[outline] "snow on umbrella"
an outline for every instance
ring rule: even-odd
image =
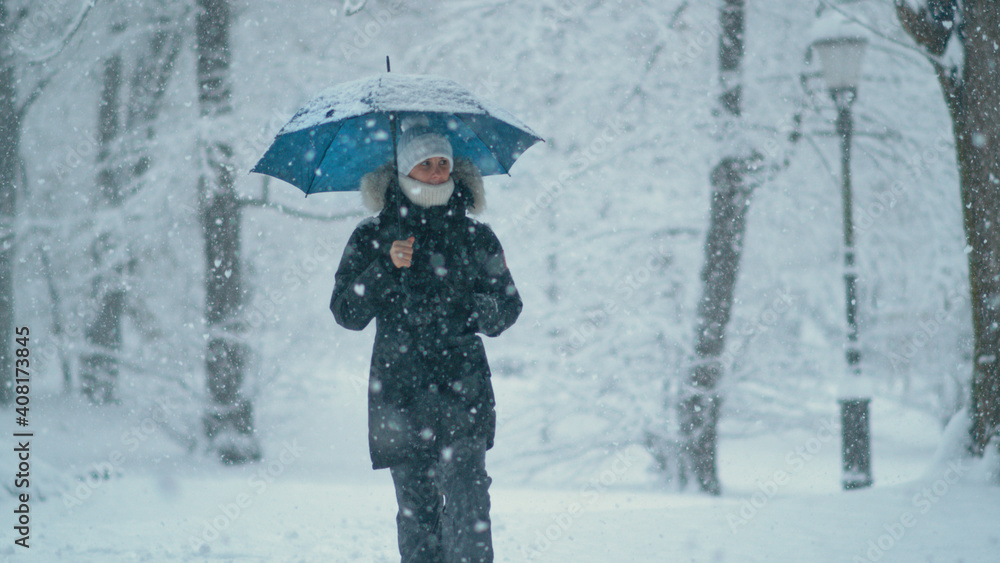
[[[454,158],[466,158],[475,164],[483,175],[506,174],[517,158],[528,148],[542,139],[528,127],[504,110],[476,97],[453,81],[438,77],[387,73],[377,76],[341,84],[323,92],[305,104],[279,132],[270,147],[251,171],[279,178],[303,190],[306,194],[357,190],[362,176],[383,164],[394,160],[398,121],[412,115],[425,115],[435,131],[447,136],[453,148]]]

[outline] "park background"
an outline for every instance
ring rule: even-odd
[[[446,76],[506,108],[546,139],[521,157],[508,176],[486,178],[487,221],[499,237],[526,307],[515,327],[486,343],[498,401],[498,444],[490,453],[494,535],[498,561],[990,561],[1000,546],[997,451],[970,458],[966,452],[973,345],[968,258],[952,124],[933,69],[886,1],[747,0],[741,118],[736,133],[718,112],[720,2],[458,0],[429,4],[400,0],[202,1],[53,1],[1,3],[21,27],[4,38],[23,111],[18,140],[17,212],[6,235],[13,245],[14,324],[30,327],[31,549],[14,546],[14,496],[0,495],[0,558],[17,561],[395,561],[395,506],[389,474],[368,468],[365,405],[373,326],[358,334],[336,326],[328,307],[334,272],[350,232],[365,215],[357,192],[303,196],[288,184],[247,173],[280,128],[304,102],[330,85],[383,72],[389,55],[393,72]],[[682,479],[664,444],[682,444],[680,402],[694,358],[714,167],[735,138],[761,152],[759,179],[748,201],[719,394],[718,496]],[[834,109],[810,45],[832,22],[864,33],[868,41],[854,113],[853,174],[862,368],[870,384],[873,488],[846,492],[841,489],[839,396],[846,376],[840,157]],[[228,105],[206,97],[196,31],[206,6],[228,6]],[[222,153],[235,206],[215,219],[238,222],[236,251],[222,270],[206,251],[206,205]],[[246,354],[236,415],[219,406],[208,388],[210,343],[235,335]],[[239,278],[238,329],[229,334],[205,312],[213,273]],[[9,493],[16,468],[14,410],[4,409],[1,466]],[[121,296],[114,352],[94,333],[109,295]]]

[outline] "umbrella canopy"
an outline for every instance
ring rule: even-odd
[[[542,139],[529,128],[504,110],[476,97],[453,81],[438,77],[386,73],[378,76],[341,84],[323,92],[305,104],[279,132],[271,146],[251,171],[285,180],[307,193],[357,190],[361,177],[386,163],[394,160],[398,122],[411,115],[426,115],[432,129],[448,137],[452,145],[454,157],[467,159],[475,164],[483,175],[507,173],[514,162],[526,149]]]

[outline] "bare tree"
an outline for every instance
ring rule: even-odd
[[[896,0],[897,17],[906,31],[922,49],[937,75],[952,122],[957,154],[969,269],[974,341],[971,405],[972,424],[970,450],[975,455],[982,455],[989,441],[1000,433],[1000,215],[1000,120],[997,113],[1000,106],[1000,4],[994,0],[925,0],[915,10],[913,1]]]
[[[124,283],[117,280],[123,275],[124,266],[116,255],[122,243],[121,233],[106,232],[99,233],[92,245],[91,252],[97,274],[93,281],[93,296],[96,306],[96,313],[84,332],[89,350],[82,358],[80,375],[83,394],[93,403],[105,403],[113,401],[115,383],[118,377],[118,357],[121,351],[121,320],[125,299]],[[99,146],[97,158],[100,169],[98,173],[99,197],[93,199],[102,206],[121,206],[121,177],[113,155],[115,140],[122,134],[119,116],[119,99],[121,90],[123,61],[120,53],[114,53],[105,61],[103,83],[99,106],[98,141]]]
[[[20,142],[23,113],[18,105],[17,92],[17,61],[13,49],[12,40],[17,21],[25,16],[9,13],[7,1],[0,1],[0,333],[5,336],[0,346],[0,404],[9,405],[13,398],[14,363],[8,335],[14,334],[14,318],[13,269],[15,254],[17,249],[14,225],[17,209],[17,187],[20,156]]]
[[[206,302],[205,313],[209,335],[206,363],[207,381],[212,403],[204,419],[206,433],[224,463],[242,463],[260,458],[260,449],[253,431],[253,404],[243,391],[251,350],[245,341],[246,323],[243,305],[246,299],[240,249],[242,208],[234,184],[233,148],[226,138],[202,138],[205,168],[199,181],[200,215],[204,241]],[[197,29],[197,79],[201,118],[219,120],[231,114],[230,54],[229,35],[231,12],[228,0],[198,0]]]
[[[98,196],[94,200],[97,208],[116,215],[116,220],[102,226],[91,247],[96,273],[92,288],[94,312],[85,332],[88,350],[81,362],[82,391],[93,403],[113,402],[122,351],[122,321],[129,309],[128,278],[134,273],[136,262],[128,241],[128,217],[123,215],[122,208],[128,199],[141,192],[144,174],[153,166],[149,145],[155,138],[155,125],[181,43],[180,19],[172,16],[170,8],[177,2],[162,0],[143,7],[143,13],[132,14],[143,30],[140,38],[129,37],[129,43],[135,41],[139,44],[129,84],[129,96],[122,125],[121,91],[124,84],[124,61],[120,46],[106,58],[98,115]],[[128,22],[116,19],[110,23],[112,42],[123,36]]]
[[[682,486],[686,483],[689,475],[695,479],[702,491],[715,495],[721,492],[716,466],[717,426],[721,401],[717,386],[725,367],[721,360],[724,351],[726,328],[729,321],[743,244],[746,213],[757,181],[751,173],[760,165],[761,155],[746,143],[742,144],[742,87],[741,64],[744,53],[745,0],[725,0],[720,8],[719,65],[719,88],[716,112],[718,117],[720,137],[728,154],[719,161],[711,172],[710,224],[705,243],[705,260],[701,274],[702,295],[698,305],[694,348],[695,360],[690,370],[679,408],[680,428],[683,440],[678,471]]]
[[[0,405],[9,405],[13,399],[13,381],[15,372],[11,346],[15,320],[14,267],[18,250],[18,243],[15,223],[18,211],[19,188],[24,188],[20,147],[23,123],[28,110],[45,89],[53,75],[44,73],[41,65],[59,55],[80,27],[93,3],[85,2],[64,33],[43,53],[26,53],[16,40],[32,15],[32,7],[4,0],[0,0],[0,336]]]

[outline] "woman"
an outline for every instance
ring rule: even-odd
[[[452,561],[489,562],[493,560],[488,488],[491,481],[485,470],[485,451],[492,447],[495,431],[494,397],[484,348],[479,333],[495,337],[514,323],[523,306],[506,265],[500,243],[490,228],[465,216],[485,209],[482,176],[471,162],[454,160],[448,138],[431,130],[427,121],[411,118],[403,121],[397,152],[398,173],[390,163],[363,177],[360,187],[365,205],[379,214],[360,223],[350,238],[337,272],[331,307],[338,324],[352,330],[361,330],[376,318],[376,333],[370,372],[369,401],[369,446],[374,469],[390,468],[398,503],[397,523],[399,548],[403,563]]]

